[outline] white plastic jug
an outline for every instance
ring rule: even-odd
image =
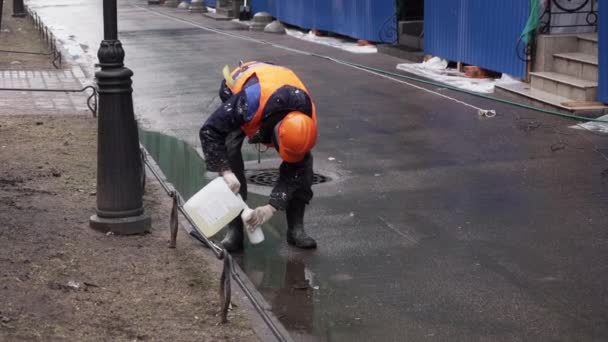
[[[238,216],[246,206],[242,199],[231,191],[228,186],[222,178],[218,177],[205,186],[184,204],[184,208],[191,217],[196,225],[201,229],[203,234],[208,238],[212,237],[225,226]]]

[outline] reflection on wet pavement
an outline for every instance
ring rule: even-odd
[[[209,180],[205,176],[206,168],[204,162],[195,150],[182,141],[161,133],[142,130],[139,133],[141,142],[153,157],[167,178],[180,193],[185,200],[187,200],[200,189],[206,185]]]
[[[293,257],[283,257],[276,252],[284,242],[282,235],[278,238],[274,235],[267,234],[269,241],[262,247],[247,246],[243,256],[237,258],[248,277],[271,305],[274,313],[290,332],[300,334],[305,334],[313,332],[314,302],[317,287],[314,282],[314,276],[301,259]],[[264,227],[266,233],[268,232],[268,227]]]

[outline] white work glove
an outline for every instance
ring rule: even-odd
[[[225,171],[221,172],[221,175],[228,186],[233,193],[238,193],[240,189],[240,183],[238,179],[235,174],[231,171],[227,170],[229,171]]]
[[[250,216],[246,219],[245,224],[247,229],[251,230],[256,227],[262,225],[270,220],[276,211],[277,211],[272,205],[268,204],[268,205],[257,207]]]

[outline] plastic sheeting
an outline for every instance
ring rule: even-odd
[[[280,21],[306,29],[315,29],[337,33],[357,39],[363,39],[376,42],[394,43],[398,39],[397,34],[396,0],[252,0],[251,5],[254,13],[265,11],[270,13]]]
[[[524,60],[523,45],[520,40],[520,36],[526,24],[530,9],[530,0],[510,0],[506,1],[494,0],[425,0],[424,44],[426,53],[450,60],[462,62],[482,67],[494,71],[506,73],[521,78],[525,77],[526,64]]]
[[[334,37],[321,37],[317,36],[310,31],[307,33],[299,30],[293,29],[286,29],[286,33],[291,36],[299,39],[304,40],[318,44],[324,45],[339,49],[353,53],[364,54],[376,53],[379,51],[375,45],[369,45],[359,46],[357,43],[343,39]]]
[[[599,100],[605,103],[608,103],[608,3],[602,3],[599,9],[600,10],[599,19],[599,37],[598,41],[599,63]]]
[[[575,125],[570,127],[570,128],[579,129],[601,133],[606,134],[608,134],[608,123],[589,121],[584,123],[579,123]],[[604,121],[608,121],[608,115],[604,115],[604,116],[599,117],[596,119]]]
[[[215,8],[216,6],[216,0],[205,0],[206,6]]]
[[[406,63],[397,65],[397,69],[401,70],[455,87],[466,90],[475,92],[488,94],[493,93],[497,84],[504,84],[519,83],[519,81],[513,79],[506,74],[503,74],[501,79],[478,79],[465,76],[465,74],[455,69],[448,68],[448,62],[437,57],[434,57],[429,60],[422,63]]]

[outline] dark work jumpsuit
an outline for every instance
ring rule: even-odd
[[[223,103],[205,122],[200,131],[200,138],[208,170],[214,172],[230,170],[235,174],[241,184],[240,193],[243,199],[247,199],[247,186],[244,171],[244,165],[241,149],[246,136],[241,126],[253,118],[258,109],[260,101],[260,88],[257,77],[253,75],[245,84],[242,91],[234,95],[223,80],[221,85],[219,94]],[[302,161],[295,163],[281,162],[279,178],[270,195],[269,204],[278,210],[286,210],[293,203],[301,202],[303,217],[303,208],[314,196],[311,188],[313,179],[313,158],[310,151]],[[293,111],[298,111],[308,114],[312,113],[313,107],[311,99],[306,92],[291,86],[283,86],[271,95],[263,111],[261,128],[254,137],[256,142],[269,145],[274,145],[273,128],[289,113]],[[236,218],[231,224],[242,225],[240,218]]]

